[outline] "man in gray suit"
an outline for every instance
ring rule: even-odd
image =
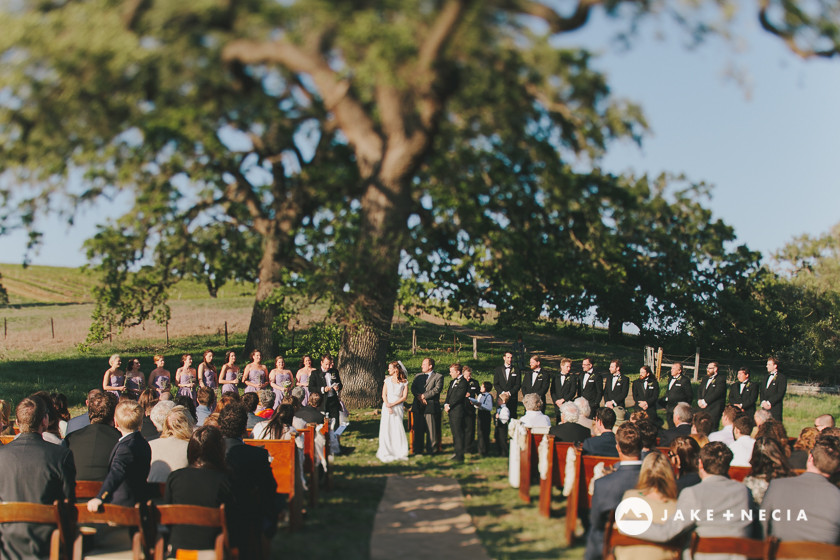
[[[421,371],[428,376],[426,381],[425,390],[420,396],[421,401],[425,407],[424,414],[427,428],[428,440],[427,452],[433,454],[437,453],[439,447],[441,434],[440,435],[441,417],[440,397],[443,387],[443,376],[434,371],[435,361],[431,358],[425,358],[421,365]]]
[[[44,441],[41,435],[48,425],[45,403],[39,397],[23,398],[16,409],[16,418],[22,432],[17,439],[0,448],[0,502],[27,502],[41,504],[51,504],[56,500],[75,501],[75,484],[76,480],[73,453],[63,446]],[[0,538],[3,558],[36,559],[49,557],[50,538],[53,528],[47,525],[13,523],[0,525]]]
[[[699,484],[683,489],[678,498],[675,510],[664,524],[653,523],[640,538],[657,542],[667,542],[682,533],[694,530],[701,537],[752,537],[751,513],[754,505],[750,491],[741,483],[727,478],[732,453],[723,442],[710,442],[700,450],[699,463],[699,475],[702,480]],[[709,555],[696,554],[695,558],[699,560]]]
[[[840,439],[833,436],[820,436],[809,454],[806,465],[806,472],[797,477],[773,479],[763,499],[762,507],[765,511],[765,517],[762,523],[765,535],[775,536],[781,540],[810,541],[834,544],[840,544],[840,491],[828,478],[840,468]],[[804,512],[807,522],[799,513]],[[776,511],[780,512],[776,515],[771,515]]]

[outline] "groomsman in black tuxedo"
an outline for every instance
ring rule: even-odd
[[[621,373],[621,361],[616,359],[610,363],[609,370],[611,375],[607,377],[603,395],[605,406],[609,408],[624,407],[626,398],[628,394],[630,386],[629,378]]]
[[[712,419],[711,431],[717,431],[724,408],[726,395],[726,380],[718,374],[718,364],[715,362],[710,362],[707,367],[707,375],[705,379],[701,380],[698,393],[698,407],[708,413]]]
[[[683,372],[682,363],[674,363],[671,367],[671,376],[668,381],[665,397],[662,399],[662,403],[666,410],[666,418],[670,429],[675,427],[673,419],[673,412],[679,402],[684,402],[691,406],[693,399],[693,391],[691,385],[691,381]]]
[[[657,413],[657,404],[660,388],[658,382],[654,377],[651,368],[646,365],[641,367],[638,379],[632,381],[632,395],[635,402],[636,409],[647,412],[650,419],[657,425],[660,423]]]
[[[321,410],[329,414],[330,420],[330,429],[333,430],[337,429],[339,423],[340,407],[340,392],[343,386],[338,371],[332,367],[332,357],[327,354],[322,356],[320,369],[313,371],[309,380],[309,389],[310,393],[314,392],[321,393],[323,398],[321,406]]]
[[[545,414],[546,402],[545,398],[550,388],[551,380],[551,376],[546,372],[541,369],[541,362],[539,356],[531,356],[529,364],[531,370],[522,375],[522,393],[523,397],[528,394],[537,394],[540,396],[542,403],[541,411]]]
[[[422,454],[425,449],[426,431],[425,412],[426,406],[422,399],[428,377],[428,373],[422,372],[417,374],[412,382],[410,390],[413,397],[413,401],[411,406],[413,435],[412,438],[412,453],[417,454]]]
[[[778,372],[778,362],[776,358],[770,357],[767,361],[766,367],[768,372],[768,377],[766,381],[760,385],[760,405],[763,409],[768,410],[773,418],[779,422],[783,422],[783,403],[786,392],[786,377],[782,374]]]
[[[582,372],[579,377],[578,395],[586,399],[590,406],[590,418],[594,419],[600,404],[603,388],[603,383],[600,377],[595,371],[592,362],[590,358],[584,358],[582,362]]]
[[[451,379],[444,405],[444,410],[449,413],[450,426],[453,438],[454,454],[449,458],[457,462],[463,462],[465,450],[464,432],[465,420],[465,407],[467,404],[466,395],[468,391],[468,384],[462,377],[462,366],[459,364],[452,364],[449,371]]]
[[[754,416],[756,409],[756,401],[758,397],[759,389],[758,384],[750,380],[750,372],[748,368],[742,366],[737,373],[737,381],[731,384],[729,394],[729,403],[738,408],[750,417]]]
[[[510,352],[506,352],[503,356],[503,365],[497,367],[494,372],[494,385],[497,390],[497,394],[508,393],[509,397],[507,404],[511,418],[517,418],[518,414],[517,410],[518,404],[519,393],[521,386],[521,373],[513,364],[513,354]]]
[[[566,402],[572,402],[576,398],[578,389],[578,381],[576,377],[571,374],[572,361],[567,358],[562,358],[560,364],[560,372],[554,375],[550,389],[551,399],[554,403],[555,415],[555,424],[561,423],[561,414],[560,407]]]

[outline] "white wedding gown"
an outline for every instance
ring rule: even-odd
[[[376,456],[381,462],[389,462],[408,459],[408,442],[403,422],[404,408],[403,403],[392,407],[390,412],[383,402],[380,425],[379,438],[379,446]],[[407,382],[399,383],[394,381],[389,376],[385,381],[388,402],[393,402],[399,399],[403,389],[407,386]]]

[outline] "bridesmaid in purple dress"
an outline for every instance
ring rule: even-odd
[[[275,394],[275,406],[279,406],[280,402],[289,394],[292,386],[292,375],[290,370],[286,369],[285,361],[282,356],[278,356],[275,361],[275,368],[269,373],[269,382]]]
[[[182,367],[176,371],[176,379],[179,389],[177,394],[190,397],[196,404],[196,385],[197,375],[196,370],[192,367],[192,357],[188,354],[182,355]]]
[[[145,388],[146,377],[140,370],[140,366],[141,366],[139,358],[134,358],[129,361],[129,367],[127,368],[125,380],[126,394],[131,400],[138,400],[141,393]]]
[[[114,354],[109,359],[109,369],[104,373],[102,385],[103,390],[115,395],[118,399],[122,392],[126,389],[125,384],[125,374],[118,368],[121,364],[121,359],[118,354]]]
[[[211,350],[206,350],[203,355],[203,359],[201,363],[198,367],[198,378],[200,386],[209,388],[215,391],[218,387],[218,379],[216,369],[212,362],[214,354]]]
[[[156,367],[149,375],[148,386],[156,391],[159,398],[162,393],[170,392],[171,382],[171,373],[164,368],[165,363],[165,359],[163,355],[155,355],[153,358]]]
[[[252,362],[246,365],[245,368],[242,381],[246,386],[245,392],[256,392],[268,386],[268,371],[266,366],[261,363],[261,353],[258,349],[251,352],[251,358]]]
[[[239,371],[239,367],[235,364],[236,358],[236,354],[232,351],[228,351],[225,356],[226,362],[221,368],[219,380],[222,387],[222,395],[237,392],[237,388]]]
[[[301,361],[301,366],[296,375],[297,386],[305,388],[305,397],[302,406],[306,406],[308,404],[309,390],[309,378],[311,373],[316,369],[312,367],[312,358],[308,355],[304,355]]]

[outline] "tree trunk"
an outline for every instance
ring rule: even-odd
[[[269,302],[274,290],[280,287],[280,272],[282,268],[282,262],[280,256],[281,240],[275,235],[266,235],[263,242],[263,254],[260,262],[257,291],[244,350],[245,356],[249,356],[252,350],[259,349],[264,356],[276,356],[279,352],[279,346],[276,334],[274,330],[274,322],[281,308],[280,304]]]
[[[622,319],[614,315],[609,317],[608,324],[608,336],[610,341],[615,341],[619,339],[622,333],[623,323],[624,323]]]
[[[375,407],[381,404],[381,389],[386,375],[384,367],[389,349],[389,333],[384,332],[367,323],[348,326],[343,335],[338,359],[343,384],[342,399],[349,409]]]

